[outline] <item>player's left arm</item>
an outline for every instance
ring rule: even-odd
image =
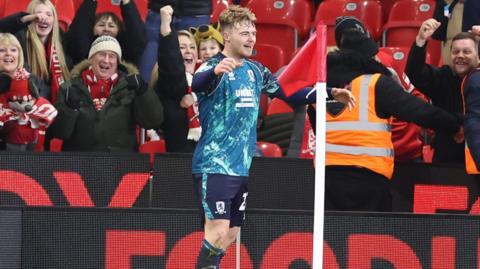
[[[268,96],[281,99],[293,106],[304,105],[309,104],[316,103],[316,88],[312,87],[305,87],[300,89],[293,94],[287,97],[284,92],[276,77],[265,67],[263,72],[264,78],[264,86],[263,91],[270,95]],[[347,105],[351,109],[355,106],[356,102],[355,98],[352,94],[348,89],[338,88],[326,87],[326,91],[329,99],[334,99],[338,101]]]

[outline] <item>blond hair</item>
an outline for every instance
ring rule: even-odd
[[[238,25],[240,22],[244,21],[248,21],[252,23],[256,23],[256,17],[254,13],[249,9],[238,5],[231,5],[220,14],[219,19],[220,26],[222,30]]]
[[[152,70],[150,79],[149,84],[149,89],[153,89],[158,80],[159,75],[158,70],[158,62],[156,62],[155,65]],[[178,36],[185,36],[190,39],[193,44],[195,45],[197,51],[198,49],[194,35],[190,32],[186,30],[180,30],[176,32]]]
[[[190,32],[186,30],[179,30],[178,32],[177,30],[177,35],[180,36],[185,36],[190,39],[193,44],[195,45],[196,49],[197,50],[198,50],[197,43],[195,38],[193,34]]]
[[[8,33],[0,33],[0,45],[6,45],[6,46],[10,45],[16,47],[19,53],[17,69],[20,69],[24,67],[24,59],[23,50],[20,43],[16,37],[12,34]]]
[[[47,57],[45,47],[42,43],[36,32],[34,24],[29,24],[27,31],[27,40],[26,45],[28,62],[32,70],[32,73],[45,80],[48,80],[50,73],[47,61]],[[31,14],[35,14],[35,8],[40,5],[43,4],[50,8],[54,17],[51,35],[51,45],[55,48],[58,59],[63,75],[64,80],[68,80],[70,76],[65,57],[60,35],[60,31],[57,12],[53,4],[48,0],[32,0],[27,8],[27,12]]]

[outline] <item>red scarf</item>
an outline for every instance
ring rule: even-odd
[[[91,68],[82,71],[82,79],[86,84],[89,90],[90,94],[95,106],[96,110],[101,110],[106,102],[110,94],[110,92],[113,87],[117,82],[119,77],[118,74],[114,74],[111,78],[107,79],[97,79]]]
[[[64,81],[64,76],[59,59],[58,60],[57,50],[53,44],[52,46],[51,38],[50,38],[47,45],[46,56],[47,54],[47,60],[49,63],[51,78],[51,100],[48,100],[53,104],[55,103],[57,96],[58,90],[60,86]]]
[[[189,130],[188,134],[187,139],[190,140],[198,141],[200,137],[201,133],[201,129],[200,122],[198,116],[199,116],[198,103],[196,99],[197,99],[195,93],[192,92],[191,85],[192,79],[192,75],[186,72],[187,82],[189,86],[187,90],[187,94],[192,94],[195,100],[194,104],[187,108],[187,114],[189,121]]]

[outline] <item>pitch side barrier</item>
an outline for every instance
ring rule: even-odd
[[[156,155],[151,178],[149,159],[148,155],[135,154],[85,153],[14,153],[0,152],[0,205],[66,206],[103,207],[173,208],[196,209],[192,186],[191,171],[191,154],[164,154]],[[395,212],[480,214],[479,186],[480,181],[471,176],[466,175],[462,166],[418,164],[397,164],[392,182],[393,206]],[[284,158],[255,158],[252,165],[249,186],[248,208],[292,210],[313,210],[314,188],[314,170],[311,160]]]
[[[0,208],[0,268],[16,269],[47,268],[165,269],[179,269],[194,268],[197,253],[202,237],[196,210],[160,209],[140,209],[32,207],[16,208]],[[369,213],[325,212],[325,269],[387,268],[432,269],[442,268],[451,269],[463,269],[480,268],[480,217],[460,214],[421,214],[399,213],[381,214]],[[290,269],[311,268],[313,214],[309,212],[282,210],[248,210],[245,227],[242,231],[241,258],[241,269]],[[235,248],[231,247],[222,263],[222,268],[235,268]]]

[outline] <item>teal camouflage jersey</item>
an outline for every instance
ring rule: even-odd
[[[192,174],[205,173],[211,174],[213,173],[234,176],[248,176],[249,170],[256,144],[256,127],[259,108],[259,100],[262,92],[272,96],[280,87],[276,79],[267,68],[255,61],[248,59],[244,59],[243,64],[232,71],[218,76],[204,89],[196,89],[199,103],[199,116],[202,129],[202,135],[197,145],[193,158]],[[199,75],[203,72],[212,72],[214,67],[226,56],[217,54],[199,67],[195,75]]]

